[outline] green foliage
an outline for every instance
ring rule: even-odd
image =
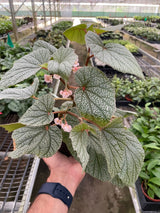
[[[140,21],[145,21],[145,20],[155,23],[160,23],[160,16],[152,15],[154,16],[134,16],[134,19]]]
[[[113,40],[111,39],[115,40],[119,40],[123,39],[123,37],[120,33],[116,33],[111,31],[107,31],[107,32],[102,33],[100,36],[102,40]]]
[[[58,30],[64,31],[69,28],[72,27],[73,23],[74,22],[68,21],[61,21],[57,23],[52,26],[52,29],[53,31]]]
[[[41,30],[37,32],[37,39],[42,40],[43,40],[50,43],[50,44],[54,45],[54,47],[58,48],[62,46],[66,46],[67,42],[67,40],[65,36],[63,34],[64,31],[72,26],[73,23],[70,21],[61,21],[57,23],[58,24],[53,25],[51,30],[45,31],[46,30]]]
[[[15,151],[9,154],[12,158],[16,158],[26,154],[38,155],[40,157],[47,157],[51,156],[59,150],[62,141],[62,137],[72,155],[82,164],[84,170],[95,177],[101,180],[109,180],[115,184],[122,185],[133,185],[138,176],[143,162],[144,154],[142,147],[135,136],[123,126],[123,116],[129,113],[116,110],[115,103],[115,92],[113,87],[105,75],[98,69],[88,65],[89,60],[93,55],[102,61],[123,72],[129,72],[143,78],[142,72],[130,52],[124,47],[118,44],[107,44],[104,46],[101,39],[96,33],[100,34],[103,30],[94,28],[93,26],[80,25],[66,31],[70,37],[81,43],[85,42],[88,48],[88,52],[85,67],[80,68],[77,62],[78,58],[73,49],[69,48],[61,47],[57,49],[53,46],[43,41],[35,44],[34,51],[15,62],[13,67],[3,76],[0,82],[1,87],[6,88],[1,92],[11,89],[6,87],[14,86],[18,83],[34,78],[36,76],[43,76],[47,73],[50,79],[59,77],[63,85],[64,89],[57,92],[48,91],[48,93],[37,97],[33,104],[20,119],[18,123],[26,125],[13,131],[12,137],[16,145]],[[76,86],[71,85],[70,77],[74,77],[76,82]],[[25,88],[22,99],[26,98],[26,92],[28,96],[28,89]],[[12,93],[17,94],[17,88],[12,88]],[[18,108],[18,100],[14,100],[14,105]],[[72,70],[75,71],[75,67],[79,70],[73,75]],[[46,69],[45,73],[42,72],[41,68]],[[78,31],[82,37],[78,37]],[[53,87],[58,84],[53,83]],[[32,97],[33,92],[29,93]],[[133,70],[129,69],[133,66]]]
[[[0,16],[0,35],[6,34],[11,31],[13,30],[12,21],[11,22],[10,17],[4,16]],[[30,19],[26,19],[30,17],[24,17],[26,18],[16,19],[16,23],[18,27],[24,24],[28,24],[28,20]]]
[[[90,25],[89,27],[85,24],[81,24],[76,26],[75,26],[66,30],[64,33],[64,34],[70,41],[74,41],[81,44],[85,44],[85,36],[88,31],[91,32],[89,31],[96,32],[98,35],[99,34],[103,33],[107,30],[99,29],[98,32],[95,31],[98,29],[96,28],[94,28],[93,25]]]
[[[103,40],[104,45],[105,44],[110,43],[116,43],[120,44],[124,46],[132,53],[137,53],[138,51],[138,47],[130,42],[126,40]]]
[[[109,24],[113,26],[121,24],[123,24],[123,19],[119,20],[120,19],[114,19],[104,16],[100,16],[96,17],[98,20],[101,20],[105,23]]]
[[[114,77],[112,80],[112,82],[116,89],[116,96],[117,100],[119,100],[123,99],[127,96],[128,97],[134,102],[135,102],[139,103],[144,101],[145,103],[152,102],[154,105],[154,102],[160,102],[160,92],[159,94],[160,88],[160,79],[155,77],[150,78],[146,78],[142,80],[139,80],[133,76],[129,78],[131,79],[121,79],[115,76]]]
[[[131,23],[133,24],[126,25],[123,29],[128,32],[132,34],[133,35],[140,37],[140,38],[150,42],[150,41],[159,42],[160,42],[160,30],[154,27],[149,27],[147,26],[143,23]]]
[[[155,198],[160,198],[160,192],[159,194],[160,188],[160,133],[159,135],[160,127],[160,109],[156,107],[150,108],[150,103],[149,103],[147,104],[146,104],[144,109],[139,107],[136,107],[137,115],[136,119],[133,122],[131,128],[132,132],[137,136],[139,140],[142,144],[145,151],[145,155],[144,164],[141,171],[140,176],[142,180],[143,182],[144,180],[144,186],[150,197]]]
[[[17,129],[25,126],[26,125],[24,125],[20,123],[11,123],[9,124],[1,124],[0,127],[6,128],[5,129],[6,131],[11,132],[12,132]]]
[[[7,19],[0,18],[0,35],[2,35],[11,31],[12,31],[13,27],[12,26],[12,21]]]
[[[5,72],[10,69],[12,68],[14,62],[19,59],[23,56],[27,54],[32,51],[32,50],[31,46],[27,45],[26,46],[22,46],[18,44],[16,44],[15,43],[14,48],[12,48],[2,41],[0,41],[0,72]]]

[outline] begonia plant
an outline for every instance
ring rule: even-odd
[[[89,61],[93,56],[99,59],[104,65],[107,64],[120,72],[133,74],[143,79],[142,72],[137,62],[130,52],[122,45],[114,43],[103,44],[98,34],[104,32],[103,30],[94,28],[91,24],[88,28],[86,24],[81,24],[65,31],[64,35],[71,41],[75,41],[81,44],[86,44],[88,51],[85,66],[80,68],[78,62],[78,57],[75,53],[74,49],[62,47],[58,49],[46,42],[42,41],[37,41],[34,45],[33,52],[23,57],[15,62],[13,68],[8,71],[2,78],[0,82],[0,88],[4,90],[0,92],[0,99],[6,98],[20,100],[32,97],[36,100],[33,104],[19,120],[18,123],[7,125],[1,125],[9,131],[13,131],[12,136],[15,146],[15,150],[9,154],[10,157],[17,158],[25,154],[31,154],[39,156],[40,158],[53,156],[59,150],[63,141],[71,153],[81,164],[85,171],[94,177],[104,181],[108,180],[119,185],[133,185],[142,167],[144,156],[143,148],[134,134],[127,129],[123,124],[123,117],[130,113],[116,108],[115,94],[115,90],[110,81],[102,71],[95,67],[89,66]],[[26,88],[20,89],[11,87],[36,74],[42,68],[46,69],[49,74],[44,76],[47,83],[52,83],[55,88],[53,93],[49,93],[38,98],[35,95],[39,82],[36,77],[33,84]],[[70,77],[74,71],[76,86],[70,83]],[[57,90],[57,86],[60,81],[64,85],[64,89]],[[55,78],[58,83],[54,83],[53,78]],[[62,103],[57,108],[57,102]]]

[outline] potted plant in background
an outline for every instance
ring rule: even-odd
[[[115,90],[111,83],[104,74],[98,69],[88,65],[90,58],[96,57],[104,63],[111,66],[120,72],[134,74],[143,79],[142,72],[137,62],[130,52],[124,47],[119,44],[113,44],[111,43],[104,45],[98,35],[105,31],[83,24],[67,29],[64,34],[68,39],[82,44],[86,43],[88,50],[85,66],[80,68],[78,62],[78,58],[73,49],[69,48],[61,47],[57,49],[53,46],[43,41],[37,41],[34,45],[34,51],[15,62],[13,68],[4,74],[0,82],[0,86],[3,90],[0,94],[0,99],[6,98],[10,99],[13,98],[17,100],[26,99],[33,97],[35,102],[20,119],[18,123],[14,123],[9,125],[0,125],[13,132],[12,136],[15,146],[15,150],[8,155],[14,159],[24,154],[32,154],[41,157],[49,157],[56,153],[60,148],[63,141],[71,153],[81,164],[85,171],[94,177],[104,181],[108,180],[117,185],[134,185],[143,164],[144,152],[142,147],[135,135],[125,128],[123,124],[123,117],[129,113],[116,109],[115,98]],[[11,86],[23,81],[39,72],[42,68],[47,70],[48,74],[45,78],[48,82],[52,82],[53,78],[56,78],[58,83],[54,84],[54,92],[51,92],[38,98],[34,96],[38,87],[39,80],[35,78],[33,84],[23,89],[11,88]],[[69,83],[72,69],[75,73],[76,86]],[[63,83],[63,88],[57,94],[59,81]],[[61,103],[57,108],[57,102]]]
[[[142,144],[145,151],[145,155],[144,164],[140,173],[139,178],[136,183],[137,191],[139,196],[139,200],[141,204],[142,209],[146,211],[156,211],[160,210],[160,142],[159,144],[160,136],[159,132],[160,126],[160,109],[156,107],[152,108],[148,108],[151,104],[149,103],[147,104],[146,104],[144,109],[139,107],[136,107],[137,111],[137,119],[133,122],[132,127],[132,131],[135,133]]]

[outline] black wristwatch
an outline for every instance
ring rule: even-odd
[[[55,198],[60,199],[63,203],[67,205],[68,207],[69,208],[72,202],[73,198],[71,194],[64,186],[59,183],[55,183],[47,182],[48,183],[44,183],[41,187],[38,193],[39,194],[48,194]]]

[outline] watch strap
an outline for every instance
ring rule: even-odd
[[[64,187],[64,186],[59,183],[55,183],[47,182],[48,183],[44,183],[41,187],[38,193],[39,194],[48,194],[55,198],[60,199],[63,203],[67,205],[68,207],[69,208],[72,202],[73,198],[71,194],[68,190],[68,189]]]

